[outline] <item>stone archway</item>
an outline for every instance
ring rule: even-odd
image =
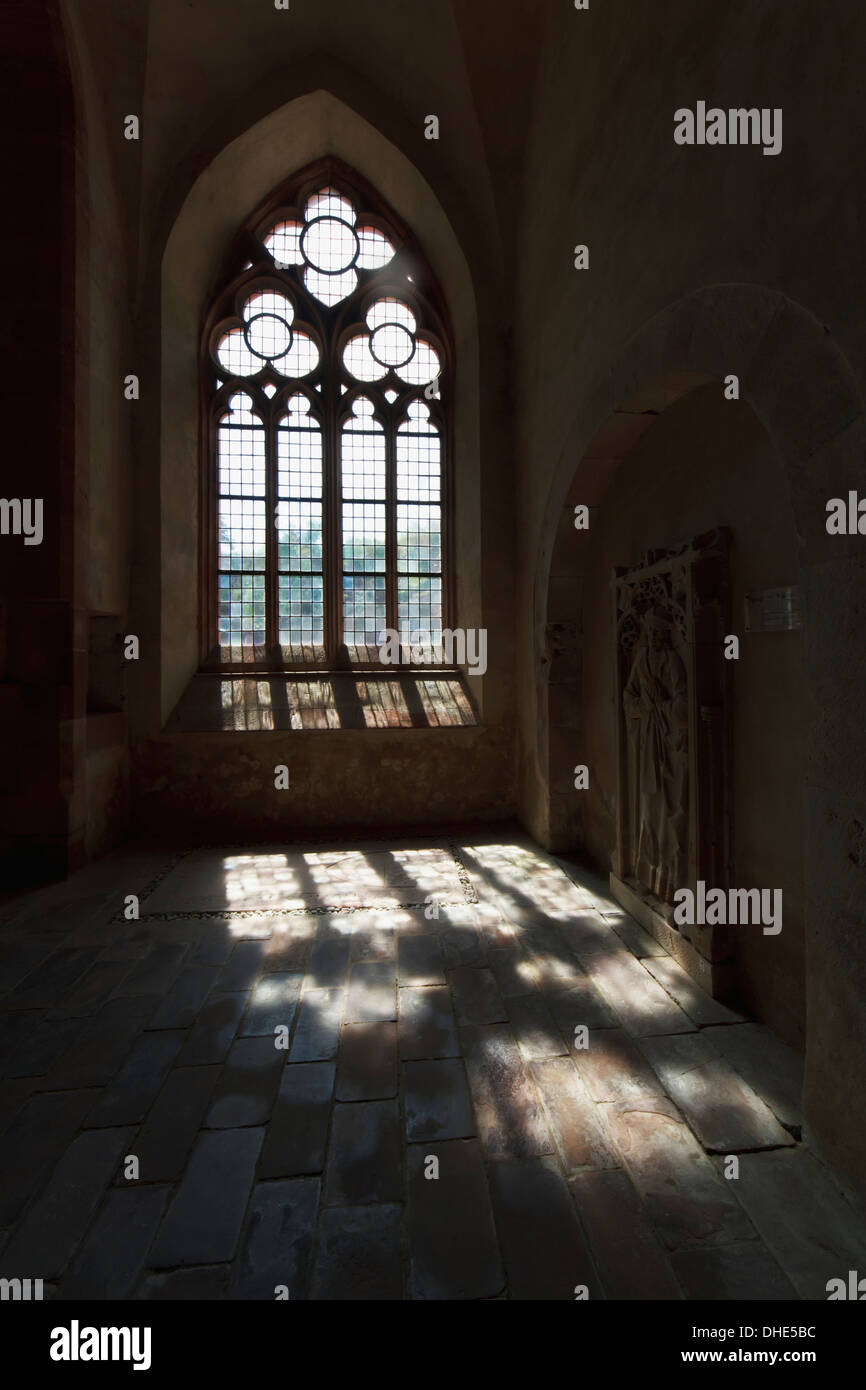
[[[423,246],[448,300],[457,346],[458,381],[455,397],[455,457],[460,458],[454,512],[460,589],[456,598],[466,626],[480,626],[481,571],[476,542],[481,523],[478,322],[473,281],[467,259],[434,189],[406,156],[361,115],[329,91],[318,89],[297,95],[238,134],[217,152],[188,190],[169,233],[159,267],[161,283],[161,319],[147,340],[161,374],[160,413],[147,421],[161,459],[159,534],[172,537],[172,547],[163,549],[162,608],[151,615],[161,628],[162,688],[159,693],[160,717],[165,719],[198,662],[197,542],[198,456],[189,443],[198,436],[198,346],[202,313],[229,240],[256,205],[291,173],[323,154],[333,155],[369,179],[400,216],[423,229]]]
[[[823,325],[806,310],[778,292],[746,283],[703,287],[660,312],[634,335],[594,394],[561,459],[548,500],[534,590],[536,738],[528,760],[535,779],[533,830],[553,849],[579,844],[571,777],[574,743],[579,740],[585,552],[575,541],[573,506],[602,507],[622,459],[668,406],[699,385],[736,374],[741,391],[774,443],[784,465],[800,551],[804,668],[818,713],[805,750],[791,750],[804,762],[807,1010],[806,1116],[814,1142],[856,1184],[866,1162],[866,1130],[852,1130],[847,1096],[866,1081],[866,957],[861,938],[866,862],[863,841],[866,739],[851,688],[866,680],[861,623],[866,612],[866,560],[857,538],[826,534],[826,501],[861,485],[866,423],[860,391],[849,363]],[[587,419],[604,421],[591,432]]]

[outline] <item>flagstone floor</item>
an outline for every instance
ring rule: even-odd
[[[613,900],[598,877],[546,855],[520,834],[501,831],[477,837],[197,850],[125,849],[55,887],[7,900],[0,910],[0,1277],[44,1279],[47,1297],[97,1299],[353,1299],[740,1299],[826,1299],[826,1281],[866,1267],[865,1225],[801,1139],[800,1059],[763,1028],[709,999]]]

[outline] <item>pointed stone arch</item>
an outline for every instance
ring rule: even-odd
[[[799,545],[804,667],[816,713],[806,750],[791,750],[803,763],[805,798],[805,889],[808,1012],[805,1105],[811,1135],[819,1150],[856,1184],[866,1162],[866,1132],[852,1129],[847,1097],[866,1083],[866,954],[862,942],[862,904],[866,899],[862,827],[866,822],[866,740],[859,701],[851,702],[850,691],[866,684],[863,623],[866,612],[866,554],[862,538],[826,534],[826,500],[863,486],[866,421],[861,390],[850,364],[829,331],[812,313],[778,291],[751,284],[721,284],[698,289],[660,312],[635,333],[590,398],[559,461],[548,499],[534,586],[536,736],[531,758],[537,783],[528,789],[533,831],[553,849],[573,846],[575,829],[569,818],[571,751],[579,739],[585,549],[575,543],[574,504],[602,507],[621,462],[667,407],[702,384],[737,374],[740,390],[767,431],[783,463]]]
[[[149,325],[149,345],[161,384],[159,412],[150,413],[144,450],[161,461],[159,498],[145,497],[142,503],[153,511],[153,533],[172,540],[163,550],[159,607],[152,594],[140,597],[150,611],[141,620],[150,627],[162,660],[157,685],[151,688],[143,720],[153,727],[164,721],[197,665],[197,466],[193,444],[198,428],[197,340],[203,313],[229,242],[253,209],[292,173],[326,154],[336,157],[372,183],[400,217],[415,230],[446,298],[454,327],[457,370],[454,429],[456,491],[455,510],[456,605],[463,626],[480,626],[480,563],[475,542],[480,529],[478,330],[473,280],[465,254],[436,192],[408,157],[373,125],[330,91],[309,89],[261,118],[219,150],[193,181],[168,233],[160,269],[159,319]]]

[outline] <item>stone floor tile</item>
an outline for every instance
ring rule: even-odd
[[[205,1122],[207,1128],[232,1129],[266,1124],[271,1114],[286,1056],[285,1051],[276,1047],[274,1036],[237,1038],[222,1069]]]
[[[232,1269],[229,1298],[274,1301],[278,1285],[287,1287],[289,1300],[306,1299],[311,1269],[313,1242],[319,1198],[319,1178],[305,1177],[284,1181],[258,1183],[253,1190],[236,1257]]]
[[[150,953],[153,943],[152,924],[137,922],[114,923],[115,932],[100,952],[98,959],[102,961],[126,961],[132,963],[141,961]]]
[[[35,932],[6,937],[0,945],[0,996],[7,995],[24,979],[42,965],[57,948],[57,940],[51,933]]]
[[[82,1238],[112,1178],[127,1152],[134,1130],[130,1128],[87,1131],[75,1138],[55,1167],[44,1189],[11,1236],[0,1260],[0,1274],[14,1277],[24,1270],[38,1271],[43,1279],[55,1279],[63,1273]]]
[[[95,921],[110,918],[120,905],[116,890],[86,893],[76,885],[71,891],[68,883],[61,886],[57,885],[26,895],[14,917],[14,925],[21,930],[33,929],[59,936],[73,932],[76,928],[88,925]]]
[[[536,919],[529,921],[520,932],[521,946],[529,955],[543,957],[550,953],[560,958],[569,954],[559,928],[559,924],[544,917],[540,912]]]
[[[632,954],[646,963],[649,958],[669,959],[664,947],[627,912],[621,909],[601,910],[601,914],[606,924],[613,928],[619,938]]]
[[[285,1178],[321,1173],[323,1168],[334,1087],[335,1066],[333,1062],[290,1063],[284,1067],[276,1100],[266,1135],[259,1164],[259,1177],[263,1179]]]
[[[772,1113],[739,1076],[713,1049],[703,1036],[695,1034],[667,1038],[645,1037],[640,1046],[668,1092],[679,1107],[706,1151],[724,1154],[793,1145],[794,1139],[779,1124]]]
[[[574,1047],[575,1030],[578,1025],[594,1030],[614,1027],[617,1021],[607,1004],[588,977],[584,976],[578,983],[566,990],[546,991],[544,997],[548,1007],[552,1013],[570,1050]]]
[[[510,999],[534,994],[539,989],[539,980],[531,959],[516,949],[495,948],[488,951],[489,967],[493,974],[501,997],[506,1001]]]
[[[858,1270],[861,1278],[866,1274],[866,1221],[845,1200],[825,1167],[809,1152],[801,1148],[740,1156],[738,1179],[729,1183],[769,1250],[794,1285],[801,1299],[827,1300],[827,1282],[833,1278],[847,1279],[849,1269]]]
[[[591,1247],[607,1298],[613,1300],[678,1300],[682,1295],[669,1262],[652,1227],[648,1214],[627,1174],[620,1170],[582,1172],[569,1179],[569,1187]]]
[[[0,1188],[0,1228],[10,1227],[16,1221],[29,1197],[44,1184],[54,1165],[73,1139],[93,1101],[93,1093],[85,1090],[32,1095],[14,1118],[0,1140],[0,1172],[4,1176]]]
[[[197,951],[206,925],[205,921],[193,919],[174,919],[165,921],[157,920],[145,921],[152,941],[154,944],[182,945],[188,949],[183,965],[189,965],[193,954]]]
[[[302,972],[307,969],[311,956],[320,918],[294,920],[286,923],[276,920],[271,938],[264,943],[263,968],[265,972],[292,973]]]
[[[398,1036],[400,1057],[405,1060],[459,1056],[460,1051],[449,988],[436,986],[425,988],[400,988],[399,993],[399,1009]]]
[[[326,1206],[348,1206],[372,1203],[389,1203],[402,1200],[399,1121],[397,1103],[394,1099],[350,1104],[336,1103],[333,1113],[323,1201]]]
[[[180,1067],[172,1071],[131,1146],[131,1151],[139,1158],[141,1182],[174,1182],[180,1175],[206,1113],[222,1069],[217,1066]]]
[[[240,1036],[260,1036],[267,1035],[274,1039],[277,1027],[291,1028],[304,979],[304,975],[273,972],[262,975],[251,994],[249,1003],[240,1030]]]
[[[696,1031],[696,1026],[667,993],[632,955],[624,950],[585,956],[584,965],[592,981],[609,1004],[624,1028],[634,1036],[665,1035]]]
[[[113,1189],[89,1229],[75,1261],[60,1285],[57,1295],[58,1299],[107,1300],[124,1300],[132,1297],[146,1256],[166,1209],[171,1189],[166,1186],[130,1186]]]
[[[439,937],[432,935],[412,935],[403,937],[398,941],[397,958],[397,973],[400,986],[416,987],[445,984],[444,959]]]
[[[289,1063],[334,1059],[337,1055],[341,1025],[345,1004],[346,991],[342,989],[304,990],[299,1009],[289,1055]]]
[[[66,1051],[61,1054],[45,1077],[43,1088],[49,1091],[103,1085],[107,1084],[121,1067],[143,1025],[143,1019],[128,999],[111,999],[94,1015],[85,1022]],[[142,996],[138,1003],[145,1004],[148,1012],[152,1009],[149,996]]]
[[[157,913],[203,910],[217,912],[238,907],[251,908],[266,905],[280,906],[287,891],[292,893],[293,876],[287,874],[280,878],[277,857],[269,864],[264,863],[264,856],[255,856],[257,862],[249,863],[251,855],[228,856],[221,850],[206,848],[187,855],[160,881],[145,900],[145,911]]]
[[[600,910],[615,910],[620,906],[610,890],[609,875],[605,872],[600,872],[589,864],[583,864],[567,855],[558,855],[553,857],[554,862],[576,886],[578,890]]]
[[[574,1300],[576,1286],[585,1286],[591,1299],[605,1297],[590,1251],[576,1216],[574,1206],[556,1160],[549,1155],[535,1158],[509,1159],[490,1164],[490,1186],[495,1222],[508,1282],[509,1298],[524,1300]]]
[[[607,1121],[633,1183],[642,1198],[666,1251],[730,1244],[756,1239],[756,1233],[734,1194],[735,1184],[720,1177],[671,1102],[645,1096],[637,1101],[607,1106]]]
[[[351,967],[346,1012],[346,1023],[354,1023],[396,1020],[396,981],[394,963],[386,961],[359,962]]]
[[[451,1059],[411,1061],[403,1063],[403,1081],[406,1134],[408,1141],[434,1141],[472,1137],[476,1134],[473,1111],[462,1059]]]
[[[485,954],[484,964],[488,966],[492,963],[490,958],[493,951],[503,957],[507,955],[522,954],[522,949],[517,931],[511,924],[500,919],[495,922],[482,922],[478,928]]]
[[[29,1076],[0,1083],[0,1137],[7,1130],[29,1099],[35,1089],[36,1079]]]
[[[508,1001],[508,1017],[518,1045],[525,1060],[561,1055],[567,1053],[567,1045],[542,995],[514,998]]]
[[[389,963],[395,969],[396,949],[396,936],[391,922],[386,918],[383,925],[376,928],[365,928],[360,925],[362,914],[353,914],[350,920],[353,924],[348,937],[350,950],[350,963]],[[378,914],[381,919],[386,914]]]
[[[255,940],[243,940],[236,943],[228,960],[219,973],[213,986],[214,994],[232,993],[251,990],[262,970],[265,957],[265,943]]]
[[[42,961],[5,996],[2,1002],[4,1010],[33,1009],[51,1008],[66,996],[91,967],[98,956],[98,951],[91,947],[60,947],[51,955]]]
[[[47,1016],[49,1020],[72,1018],[85,1018],[93,1014],[120,986],[134,963],[129,961],[114,962],[97,959],[71,990],[67,992]]]
[[[80,925],[68,934],[62,937],[63,947],[95,947],[101,956],[105,949],[111,946],[116,934],[117,923],[112,921],[106,916],[99,916],[88,923]]]
[[[596,1105],[585,1088],[571,1059],[567,1057],[552,1057],[530,1063],[529,1070],[539,1094],[564,1165],[570,1173],[588,1168],[607,1169],[621,1167],[621,1160],[607,1132],[602,1109]]]
[[[496,906],[480,899],[477,903],[466,905],[472,919],[483,934],[488,931],[498,931],[499,927],[504,927],[510,935],[511,930]]]
[[[393,1022],[348,1024],[343,1027],[338,1056],[336,1095],[338,1100],[348,1102],[391,1098],[397,1095],[398,1073],[397,1048],[397,1024]]]
[[[531,944],[529,954],[541,990],[546,992],[569,990],[582,985],[586,979],[585,972],[562,938],[557,934],[550,944]]]
[[[437,916],[432,915],[433,910],[429,905],[424,908],[402,908],[389,914],[392,921],[395,940],[395,953],[401,939],[413,935],[435,935],[439,937],[444,927],[442,919],[444,910],[437,904],[435,908]]]
[[[313,943],[308,973],[308,988],[326,988],[343,987],[347,985],[350,954],[350,942],[346,939],[321,939]]]
[[[803,1057],[776,1037],[764,1026],[751,1022],[728,1027],[707,1027],[702,1035],[725,1060],[733,1067],[772,1110],[782,1124],[798,1133],[803,1125],[802,1104],[804,1064]]]
[[[117,998],[138,994],[145,995],[156,994],[162,996],[169,990],[186,959],[189,948],[186,942],[156,942],[148,954],[128,972],[116,992]]]
[[[76,1018],[65,1020],[48,1020],[42,1010],[7,1014],[0,1025],[0,1075],[9,1080],[24,1077],[36,1077],[45,1075],[69,1048],[84,1025],[84,1021]]]
[[[596,910],[581,910],[559,925],[560,934],[567,947],[581,964],[585,964],[584,957],[607,951],[622,949],[622,943],[608,922]]]
[[[702,1027],[739,1023],[743,1022],[743,1016],[714,999],[694,981],[689,974],[660,948],[662,954],[650,959],[643,959],[642,964],[693,1021]]]
[[[449,978],[457,1021],[461,1024],[474,1025],[501,1023],[507,1020],[508,1014],[497,987],[494,975],[490,969],[467,966],[449,970]]]
[[[149,1029],[187,1028],[193,1025],[220,972],[217,967],[202,965],[191,965],[181,970],[175,981],[147,1023]]]
[[[360,1300],[397,1301],[403,1298],[401,1246],[402,1207],[398,1205],[372,1205],[364,1207],[324,1209],[319,1222],[318,1250],[311,1293],[312,1299],[329,1301]]]
[[[796,1290],[765,1247],[759,1241],[746,1244],[722,1246],[706,1250],[690,1250],[671,1255],[671,1263],[687,1300],[755,1301],[772,1300],[793,1300],[797,1298]]]
[[[586,1048],[574,1048],[571,1054],[580,1075],[593,1099],[598,1102],[634,1101],[643,1095],[660,1096],[664,1093],[659,1079],[633,1040],[619,1028],[592,1030],[588,1035]]]
[[[178,1190],[164,1219],[148,1261],[153,1269],[184,1265],[215,1264],[231,1261],[234,1257],[264,1134],[260,1127],[230,1130],[203,1131],[199,1136]]]
[[[274,1284],[288,1284],[291,1299],[568,1298],[584,1282],[595,1299],[827,1299],[827,1281],[866,1269],[866,1230],[820,1164],[799,1144],[802,1059],[764,1029],[712,1000],[610,896],[605,878],[559,864],[522,836],[492,831],[459,850],[465,873],[440,839],[390,847],[384,836],[363,846],[215,848],[177,859],[131,855],[124,882],[144,903],[144,921],[118,923],[117,861],[100,861],[62,885],[0,906],[0,1202],[0,1257],[50,1242],[47,1298],[274,1298]],[[118,1132],[141,1163],[139,1182],[126,1181],[121,1161],[106,1169],[103,1148]],[[190,917],[147,918],[154,885],[177,903],[185,893]],[[722,1155],[739,1149],[739,1177],[726,1180]],[[292,1050],[274,1048],[274,1029],[289,1025]],[[588,1048],[575,1047],[575,1025],[589,1028]],[[256,901],[249,917],[227,914]],[[213,919],[194,917],[212,901]]]
[[[441,945],[446,966],[450,969],[461,967],[479,967],[487,965],[486,946],[479,932],[468,926],[446,927],[441,934]]]
[[[85,1123],[87,1128],[140,1124],[162,1087],[170,1069],[176,1060],[185,1036],[182,1030],[148,1032],[141,1035],[133,1047],[126,1061],[89,1112]]]
[[[411,1299],[417,1300],[463,1300],[492,1298],[502,1291],[505,1285],[482,1156],[478,1142],[472,1139],[410,1145],[407,1150],[408,1178],[407,1224],[410,1256]],[[429,1159],[438,1160],[438,1176],[426,1176],[434,1171]]]
[[[553,1142],[534,1088],[529,1080],[511,1030],[505,1024],[461,1029],[466,1067],[476,1118],[477,1130],[488,1156],[528,1157],[553,1151]]]
[[[237,1033],[239,1024],[249,996],[248,991],[230,994],[212,994],[202,1009],[187,1037],[177,1060],[177,1065],[182,1067],[207,1065],[224,1061]]]
[[[209,921],[202,924],[203,930],[190,958],[190,963],[195,965],[224,966],[228,961],[237,940],[229,924]]]

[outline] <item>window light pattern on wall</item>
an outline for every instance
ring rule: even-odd
[[[435,646],[446,618],[444,497],[445,333],[436,287],[411,239],[368,190],[360,194],[352,179],[325,178],[317,185],[298,175],[289,198],[244,233],[237,274],[213,308],[206,332],[214,389],[215,525],[216,598],[213,615],[220,664],[274,669],[377,664],[382,630],[407,624]]]

